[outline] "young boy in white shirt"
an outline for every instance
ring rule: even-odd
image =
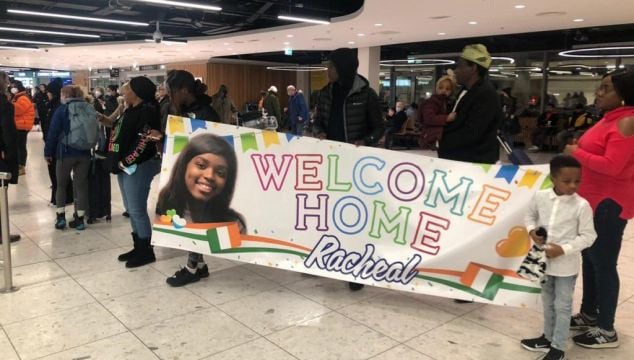
[[[543,190],[536,193],[531,203],[525,218],[525,223],[530,236],[535,243],[542,244],[547,258],[545,275],[542,284],[542,299],[544,311],[544,333],[538,338],[521,340],[521,345],[528,350],[548,353],[540,359],[551,360],[562,360],[566,358],[564,353],[569,333],[574,288],[581,261],[580,251],[592,245],[597,236],[594,227],[592,209],[588,202],[576,193],[581,177],[581,164],[571,156],[559,155],[550,160],[550,175],[554,186],[553,189]],[[541,227],[546,230],[546,236],[537,235],[536,230]]]

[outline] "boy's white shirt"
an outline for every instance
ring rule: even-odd
[[[553,276],[572,276],[578,274],[581,261],[580,251],[592,245],[597,236],[594,226],[592,209],[588,202],[577,194],[558,196],[553,189],[539,191],[534,195],[525,218],[525,224],[529,232],[541,226],[547,230],[547,243],[556,244],[563,248],[564,254],[555,258],[547,258],[546,274]]]

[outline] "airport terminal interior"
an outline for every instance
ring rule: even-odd
[[[79,227],[59,230],[45,148],[45,135],[36,97],[39,85],[78,86],[97,108],[100,95],[110,94],[115,102],[121,88],[139,89],[132,79],[143,77],[155,86],[165,88],[172,71],[183,70],[205,86],[211,100],[224,84],[233,104],[226,123],[244,127],[272,91],[284,113],[298,95],[303,97],[312,118],[320,107],[329,78],[333,49],[355,48],[359,72],[375,92],[384,122],[389,123],[391,107],[407,113],[407,120],[379,142],[382,151],[397,152],[412,162],[438,158],[436,143],[423,147],[422,134],[425,130],[417,111],[437,90],[437,83],[466,61],[464,47],[479,43],[488,49],[487,80],[500,96],[500,112],[510,127],[501,128],[502,141],[526,155],[532,164],[547,164],[568,146],[557,133],[589,129],[601,119],[602,78],[614,71],[630,71],[634,65],[634,18],[622,0],[586,3],[568,0],[493,0],[432,2],[427,0],[244,0],[176,1],[114,0],[0,0],[0,71],[8,75],[7,89],[0,89],[3,100],[26,91],[35,111],[28,129],[17,129],[25,141],[24,163],[19,165],[18,181],[0,189],[7,194],[8,208],[0,201],[4,223],[0,253],[0,360],[64,359],[199,360],[374,359],[378,360],[541,359],[547,351],[526,351],[520,341],[542,334],[544,321],[542,305],[507,306],[482,297],[472,302],[377,283],[353,290],[348,281],[265,264],[204,255],[209,274],[185,286],[171,286],[165,280],[186,269],[187,250],[154,245],[155,260],[133,268],[116,258],[133,247],[132,230],[117,175],[104,176],[109,188],[109,214]],[[582,332],[571,330],[565,343],[565,359],[586,360],[634,359],[634,225],[629,221],[624,230],[617,267],[620,280],[614,327],[618,335],[618,348],[592,349],[577,345],[572,338]],[[146,212],[153,217],[163,182],[156,175],[151,182]],[[254,211],[270,214],[270,222],[286,221],[275,215],[277,204],[253,203]],[[581,270],[573,293],[572,315],[580,310],[583,288]],[[560,122],[542,137],[537,135],[542,119],[551,120],[554,113]],[[502,168],[517,168],[513,158],[500,146],[498,164]],[[3,122],[0,173],[4,174],[8,140]],[[307,123],[300,135],[318,137]],[[278,132],[294,131],[279,120]],[[103,159],[99,150],[91,150],[92,159]],[[577,126],[580,118],[589,120],[587,127]],[[18,241],[7,241],[8,234],[21,236]],[[452,98],[457,107],[461,98],[456,91]],[[104,183],[89,190],[100,193]],[[288,229],[293,229],[295,219],[288,219]],[[69,204],[65,218],[72,218]]]

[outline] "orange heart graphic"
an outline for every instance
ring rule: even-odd
[[[161,215],[159,218],[159,222],[166,225],[170,225],[172,222],[172,216],[166,215]]]
[[[496,251],[499,256],[507,258],[525,256],[531,248],[531,241],[525,227],[521,226],[517,226],[512,228],[511,228],[508,234],[508,238],[499,241],[496,246]]]

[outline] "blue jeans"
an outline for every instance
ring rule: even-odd
[[[303,136],[304,132],[304,129],[305,121],[296,121],[296,122],[291,124],[291,130],[292,134],[296,135]]]
[[[617,266],[624,230],[628,221],[620,218],[621,206],[611,199],[607,199],[598,204],[594,214],[594,223],[597,234],[597,238],[592,246],[582,251],[583,287],[583,294],[581,312],[589,317],[598,318],[598,326],[602,329],[610,331],[614,330],[614,322],[620,287],[620,283]]]
[[[573,294],[576,281],[577,275],[565,277],[561,277],[546,275],[542,284],[542,298],[544,313],[544,334],[547,340],[551,341],[551,346],[564,352],[566,348],[566,342],[569,335],[570,320],[572,313]]]
[[[121,175],[127,175],[125,174],[118,174],[117,179],[124,208],[124,211],[128,212],[128,206],[126,197],[123,184],[123,176]]]
[[[130,218],[132,228],[133,232],[137,234],[140,239],[151,239],[152,224],[147,209],[147,202],[152,180],[160,171],[160,160],[156,159],[152,159],[139,164],[132,176],[125,173],[118,174],[118,179],[123,188],[124,198]]]

